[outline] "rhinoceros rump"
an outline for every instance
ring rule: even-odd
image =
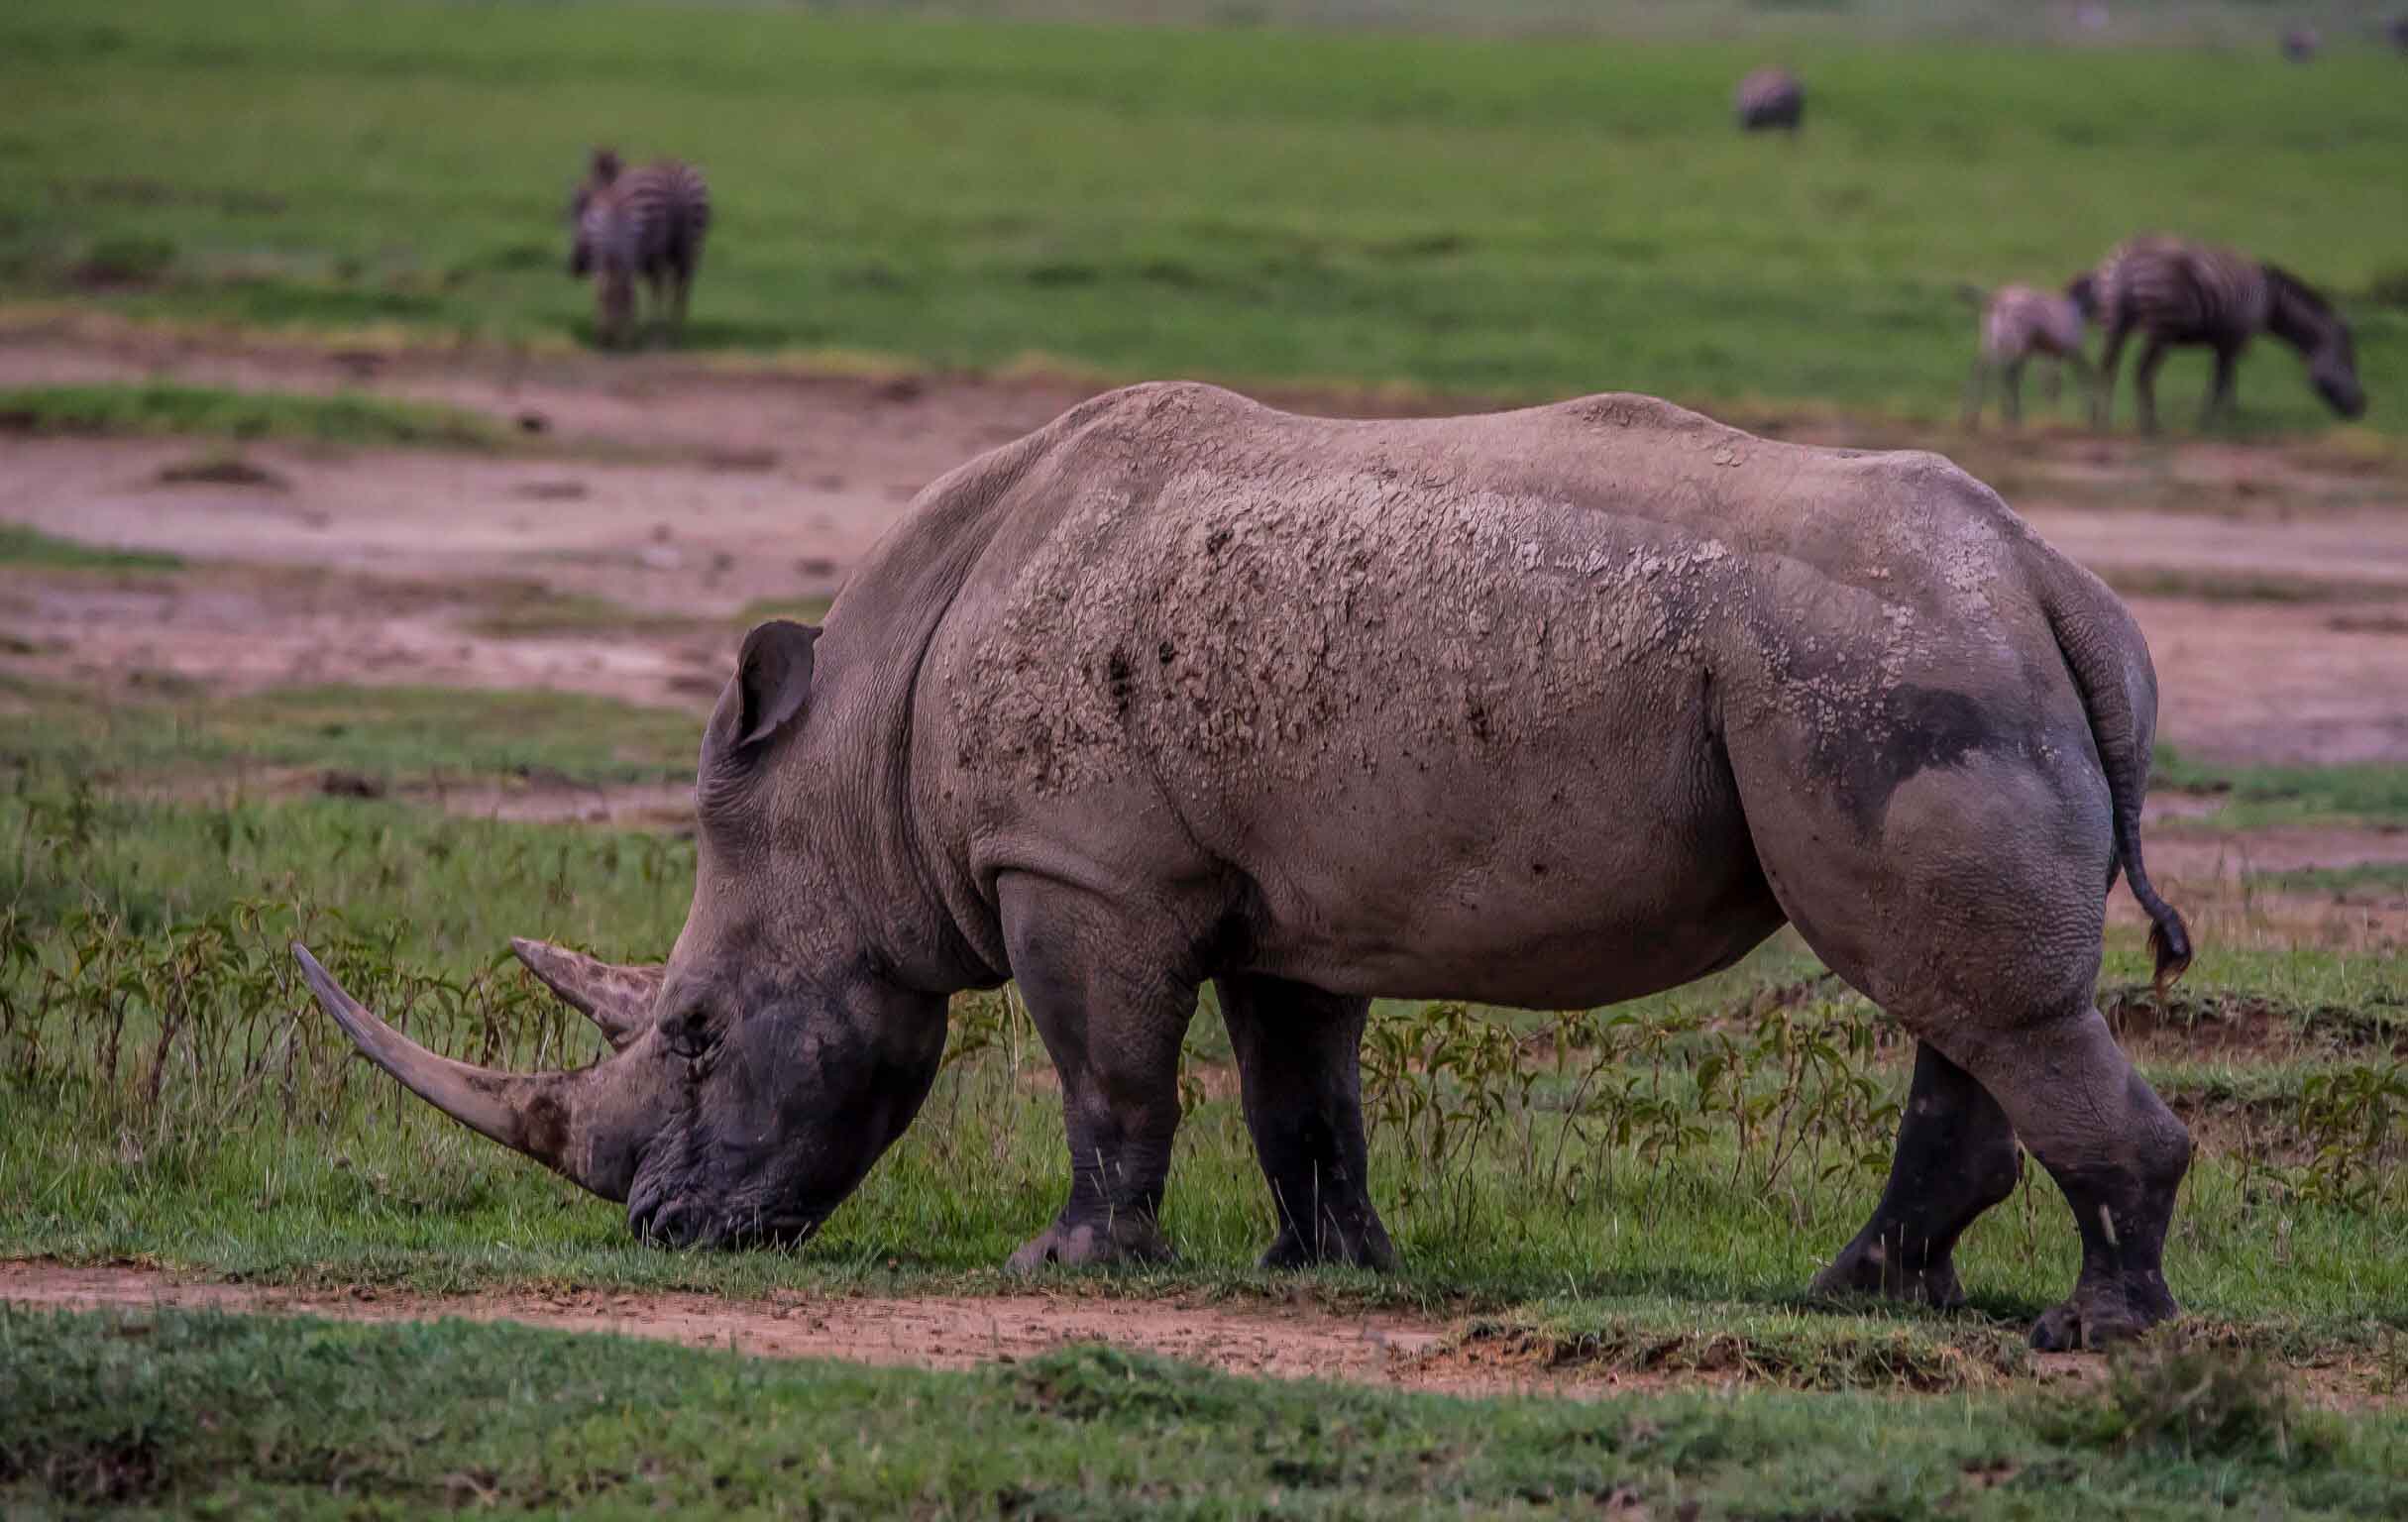
[[[1582,1008],[1668,988],[1729,964],[1785,923],[1919,1039],[1889,1188],[1817,1285],[1953,1304],[1957,1236],[2019,1178],[2019,1137],[2067,1194],[2085,1251],[2074,1294],[2033,1329],[2044,1348],[2100,1343],[2174,1314],[2159,1257],[2189,1138],[2123,1056],[2093,1005],[2106,892],[2120,866],[2151,918],[2161,979],[2188,960],[2182,922],[2147,886],[2136,819],[2154,727],[2155,681],[2139,631],[2108,589],[2042,543],[1996,495],[1939,458],[1768,444],[1653,399],[1615,394],[1487,417],[1363,423],[1288,416],[1212,387],[1164,383],[1102,396],[933,484],[849,582],[821,630],[775,622],[753,630],[705,735],[698,780],[699,872],[690,918],[666,968],[618,968],[527,941],[517,950],[547,984],[602,1025],[616,1053],[578,1073],[500,1076],[432,1056],[387,1029],[302,955],[310,985],[369,1056],[456,1119],[628,1207],[639,1236],[674,1245],[800,1238],[831,1213],[918,1110],[938,1067],[948,993],[1017,979],[1061,1074],[1072,1176],[1067,1204],[1016,1264],[1152,1256],[1177,1106],[1177,1054],[1203,979],[1216,979],[1279,1230],[1268,1262],[1394,1259],[1368,1190],[1357,1048],[1371,995]]]

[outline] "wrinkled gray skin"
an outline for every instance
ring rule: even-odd
[[[1934,455],[1816,450],[1761,441],[1653,399],[1617,394],[1493,416],[1386,423],[1303,419],[1201,385],[1155,384],[1105,395],[933,484],[843,590],[822,631],[778,622],[755,629],[706,733],[699,776],[700,865],[691,916],[665,968],[619,968],[526,941],[519,954],[620,1048],[589,1070],[519,1078],[444,1063],[385,1029],[305,959],[318,994],[374,1058],[459,1119],[627,1206],[636,1233],[672,1245],[799,1238],[826,1218],[915,1115],[938,1067],[948,993],[1016,978],[1061,1074],[1072,1172],[1067,1204],[1015,1264],[1161,1257],[1157,1218],[1178,1113],[1177,1054],[1203,979],[1217,980],[1279,1228],[1270,1263],[1394,1261],[1367,1188],[1357,1047],[1372,995],[1585,1008],[1666,989],[1728,965],[1784,924],[1919,1039],[1890,1187],[1817,1287],[1956,1303],[1955,1239],[2020,1177],[2019,1138],[2064,1189],[2085,1250],[2074,1293],[2034,1328],[2041,1347],[2095,1346],[2176,1313],[2158,1260],[2189,1139],[2121,1053],[2092,1003],[2106,892],[2121,864],[2157,921],[2160,973],[2179,972],[2188,942],[2140,869],[2136,815],[2156,704],[2145,644],[2112,593],[2042,542],[1989,490]]]

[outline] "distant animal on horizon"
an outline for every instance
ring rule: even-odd
[[[1766,67],[1750,73],[1741,80],[1734,94],[1734,105],[1740,129],[1751,132],[1778,128],[1795,134],[1802,126],[1805,93],[1802,81],[1788,70]]]
[[[708,186],[700,170],[676,159],[664,159],[628,171],[612,149],[599,147],[593,153],[588,175],[573,194],[571,209],[573,235],[570,273],[596,280],[598,342],[610,347],[631,338],[637,319],[636,286],[639,280],[651,291],[654,323],[664,323],[671,338],[683,333],[692,283],[700,263],[711,214]]]
[[[2401,15],[2393,19],[2386,28],[2387,36],[2396,49],[2404,53],[2408,53],[2408,15]]]
[[[1977,424],[1993,380],[2001,383],[2003,416],[2011,426],[2021,421],[2021,380],[2025,366],[2034,358],[2050,362],[2046,373],[2052,402],[2056,398],[2061,369],[2071,369],[2086,395],[2095,389],[2096,380],[2083,351],[2086,321],[2095,303],[2095,278],[2087,274],[2075,278],[2061,292],[2048,292],[2026,284],[2009,283],[1985,296],[1977,287],[1962,287],[1962,294],[1982,307],[1979,348],[1968,381],[1963,420],[1967,428]]]
[[[2130,240],[2111,251],[2094,272],[2095,315],[2107,334],[2096,397],[2095,424],[2107,427],[2122,348],[2135,330],[2146,340],[2134,377],[2141,430],[2155,432],[2154,379],[2170,347],[2205,346],[2215,353],[2215,379],[2199,419],[2202,429],[2235,411],[2234,381],[2238,360],[2256,333],[2267,332],[2304,356],[2313,387],[2345,419],[2362,416],[2366,399],[2356,372],[2352,331],[2326,299],[2297,275],[2225,248],[2157,234]]]
[[[2294,62],[2305,62],[2311,60],[2321,49],[2321,36],[2316,29],[2308,27],[2295,27],[2285,31],[2281,38],[2281,49],[2285,57]]]

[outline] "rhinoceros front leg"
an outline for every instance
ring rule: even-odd
[[[1182,958],[1091,895],[1014,875],[998,886],[1013,976],[1061,1078],[1071,1178],[1068,1198],[1052,1225],[1012,1254],[1010,1269],[1029,1272],[1051,1262],[1071,1266],[1122,1261],[1159,1261],[1173,1255],[1157,1224],[1179,1111],[1177,1084],[1179,1054],[1198,987],[1170,971]]]
[[[1238,1064],[1245,1116],[1273,1198],[1278,1233],[1260,1262],[1275,1269],[1336,1260],[1386,1271],[1396,1265],[1396,1253],[1368,1192],[1368,1160],[1360,1082],[1360,1046],[1369,1001],[1333,995],[1302,985],[1264,977],[1234,975],[1216,979]]]
[[[1918,1042],[1915,1067],[1887,1186],[1868,1224],[1812,1283],[1816,1294],[1867,1293],[1950,1308],[1964,1301],[1951,1254],[1959,1237],[1981,1213],[2008,1197],[2021,1177],[2021,1156],[2007,1114],[1985,1088],[1930,1045]]]

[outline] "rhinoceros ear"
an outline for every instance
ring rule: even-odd
[[[778,619],[755,627],[747,636],[739,654],[737,671],[721,698],[711,722],[712,736],[723,746],[741,752],[778,732],[804,709],[810,695],[818,628]]]

